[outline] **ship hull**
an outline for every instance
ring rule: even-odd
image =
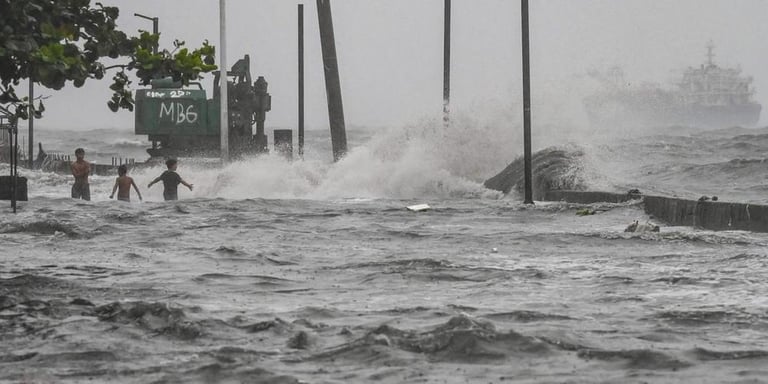
[[[714,128],[735,126],[748,127],[755,126],[759,121],[761,110],[761,105],[756,103],[749,103],[747,104],[717,106],[705,106],[695,105],[682,109],[677,116],[674,115],[670,116],[670,120],[676,120],[677,124],[689,126]]]
[[[712,106],[704,105],[688,105],[682,106],[671,103],[649,103],[645,102],[633,103],[618,98],[613,100],[603,100],[599,103],[586,103],[586,109],[591,124],[601,126],[681,126],[701,128],[706,129],[738,126],[743,127],[752,127],[758,124],[762,107],[757,103],[750,103]]]

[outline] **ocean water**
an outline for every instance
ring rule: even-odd
[[[92,202],[68,199],[71,176],[35,171],[21,171],[29,179],[30,201],[21,203],[17,215],[4,208],[0,217],[0,382],[239,383],[569,383],[768,382],[768,340],[768,234],[733,231],[716,232],[663,225],[659,233],[625,233],[624,228],[635,220],[651,220],[637,204],[593,204],[594,215],[577,215],[586,206],[555,202],[524,205],[516,191],[506,196],[483,187],[483,181],[499,172],[520,154],[518,133],[507,124],[460,118],[447,129],[439,121],[425,121],[401,128],[349,130],[350,153],[342,162],[331,163],[328,132],[308,132],[306,160],[288,161],[275,154],[219,166],[182,158],[178,172],[195,187],[192,192],[180,187],[180,201],[163,202],[161,186],[145,188],[162,170],[159,166],[131,172],[146,199],[125,204],[108,199],[114,176],[96,176],[91,179]],[[768,129],[727,128],[710,132],[672,128],[627,138],[595,133],[578,140],[551,133],[571,130],[554,126],[552,132],[534,132],[536,151],[547,151],[551,145],[572,155],[571,170],[583,188],[622,192],[634,187],[648,193],[695,198],[716,195],[722,200],[766,203]],[[88,158],[106,163],[115,153],[141,160],[145,142],[120,129],[87,132],[41,132],[47,151],[64,153],[85,146]],[[405,206],[426,203],[432,209],[413,213]]]

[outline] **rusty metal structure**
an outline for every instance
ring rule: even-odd
[[[230,154],[234,157],[251,154],[264,153],[268,151],[267,137],[264,130],[267,111],[271,111],[271,96],[268,92],[268,84],[264,77],[260,76],[253,82],[250,70],[250,58],[246,54],[243,59],[238,60],[223,77],[220,71],[214,72],[214,87],[213,98],[208,99],[205,91],[199,83],[194,83],[189,87],[183,87],[169,79],[153,80],[149,89],[137,90],[135,98],[135,134],[148,136],[153,146],[146,151],[154,158],[186,156],[193,157],[218,157],[220,144],[220,97],[219,85],[221,81],[227,81],[228,105]]]

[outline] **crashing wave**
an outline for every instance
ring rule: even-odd
[[[532,169],[532,191],[534,200],[541,200],[548,190],[564,189],[571,190],[586,190],[586,184],[582,162],[585,153],[579,149],[567,149],[551,147],[534,153],[531,157]],[[507,194],[514,190],[518,193],[523,193],[525,164],[523,157],[519,157],[499,173],[484,182],[485,187]]]

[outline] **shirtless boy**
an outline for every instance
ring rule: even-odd
[[[141,202],[142,198],[140,191],[134,181],[131,177],[127,176],[127,165],[120,165],[118,168],[118,177],[117,177],[111,194],[110,199],[114,198],[115,192],[117,190],[118,194],[117,196],[118,200],[130,202],[130,191],[131,185],[135,190]]]
[[[71,171],[75,180],[71,190],[71,197],[75,199],[82,199],[90,202],[90,192],[88,179],[91,170],[90,163],[84,160],[85,151],[81,148],[77,148],[75,151],[76,161],[71,164]]]

